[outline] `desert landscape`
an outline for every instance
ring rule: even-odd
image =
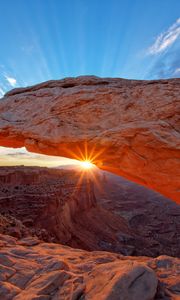
[[[73,247],[91,251],[97,251],[101,250],[119,253],[126,255],[150,256],[155,257],[159,255],[167,255],[180,257],[180,248],[179,250],[180,238],[179,232],[180,224],[180,207],[168,199],[143,187],[104,171],[94,170],[94,177],[90,175],[86,172],[81,183],[77,182],[82,171],[71,169],[53,169],[33,167],[0,167],[0,200],[2,224],[1,225],[1,233],[8,234],[18,238],[23,238],[30,235],[35,236],[46,242],[55,242]]]
[[[0,207],[0,300],[180,300],[180,13],[180,0],[90,0],[0,0]]]
[[[179,289],[178,282],[179,278],[180,236],[180,207],[168,199],[159,194],[117,176],[104,171],[94,170],[93,176],[86,173],[80,183],[77,182],[82,171],[75,169],[54,169],[18,166],[20,167],[1,167],[0,186],[0,227],[1,247],[0,251],[1,273],[1,283],[0,294],[3,299],[97,299],[97,295],[102,299],[178,299]]]

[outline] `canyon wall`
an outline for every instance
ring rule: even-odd
[[[120,253],[126,255],[156,256],[163,254],[180,257],[180,251],[179,247],[180,241],[180,206],[159,194],[145,188],[122,178],[104,171],[94,170],[93,174],[85,174],[80,183],[79,179],[82,175],[81,171],[73,170],[52,169],[36,167],[0,167],[0,233],[8,234],[20,238],[31,236],[35,236],[47,242],[54,242],[59,243],[73,247],[92,251],[97,250],[102,250]]]
[[[74,224],[75,220],[84,214],[88,214],[91,209],[97,205],[92,183],[87,176],[78,185],[79,174],[74,171],[69,171],[54,169],[31,167],[21,167],[0,167],[0,213],[4,215],[7,218],[12,217],[19,221],[28,228],[27,234],[33,233],[46,241],[60,242],[65,244],[71,241],[74,229]],[[23,232],[21,232],[18,227],[16,231],[11,227],[9,232],[19,237],[23,235],[24,229],[21,225]],[[74,232],[74,244],[75,246],[76,235]]]
[[[0,145],[11,147],[20,147],[24,146],[30,151],[53,155],[65,156],[71,158],[82,159],[86,156],[101,168],[123,176],[131,180],[151,188],[178,202],[180,198],[179,194],[180,166],[180,153],[179,149],[180,139],[178,118],[180,87],[180,79],[176,79],[149,81],[128,80],[113,78],[101,78],[90,76],[80,77],[46,82],[32,87],[17,89],[8,92],[0,102]]]

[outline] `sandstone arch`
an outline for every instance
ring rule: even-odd
[[[0,102],[0,146],[18,147],[25,146],[29,151],[75,158],[78,153],[79,157],[87,151],[88,155],[93,152],[94,162],[102,168],[118,174],[155,190],[178,202],[179,198],[180,166],[180,157],[179,144],[180,138],[178,118],[180,87],[180,79],[176,79],[149,81],[128,80],[115,78],[100,78],[92,76],[79,77],[47,82],[26,88],[15,89],[6,94]]]

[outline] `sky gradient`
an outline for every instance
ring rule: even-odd
[[[9,90],[13,88],[32,85],[46,80],[83,75],[95,75],[105,77],[119,77],[135,79],[154,79],[176,77],[180,77],[180,0],[84,0],[15,0],[0,0],[0,9],[1,13],[0,26],[0,98]],[[0,147],[0,154],[4,153]]]
[[[30,166],[51,167],[56,167],[70,165],[74,166],[81,165],[77,160],[65,158],[64,157],[52,156],[45,155],[41,154],[33,153],[28,152],[24,147],[15,149],[12,148],[0,147],[0,166],[10,166],[23,165]]]
[[[25,86],[48,80],[81,75],[95,75],[105,77],[120,77],[136,79],[146,79],[172,77],[180,77],[180,0],[174,0],[97,0],[33,0],[29,1],[23,0],[0,0],[0,7],[1,14],[0,23],[0,35],[1,39],[0,54],[0,95],[16,86]]]

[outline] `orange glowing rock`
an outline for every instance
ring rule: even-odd
[[[87,152],[88,158],[102,169],[108,170],[151,188],[178,202],[180,198],[179,193],[180,171],[180,156],[179,145],[180,137],[178,129],[178,114],[180,87],[180,79],[148,81],[129,80],[113,78],[98,78],[93,76],[77,77],[47,82],[31,87],[13,90],[5,95],[0,104],[0,145],[14,147],[24,146],[30,151],[79,159]]]

